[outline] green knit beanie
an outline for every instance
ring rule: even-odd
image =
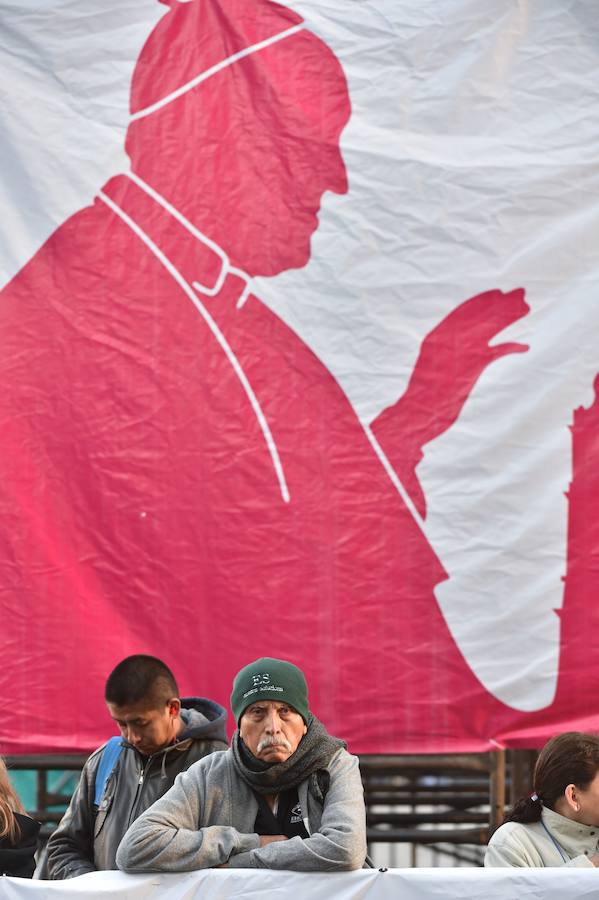
[[[290,662],[272,658],[260,658],[241,669],[235,677],[231,697],[231,706],[237,725],[246,708],[252,703],[262,700],[273,700],[288,704],[298,712],[307,725],[311,716],[308,704],[308,693],[306,680],[301,670]]]

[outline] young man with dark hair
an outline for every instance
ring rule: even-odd
[[[227,749],[225,708],[206,698],[180,699],[177,684],[170,669],[159,659],[145,655],[133,655],[120,662],[109,676],[105,687],[105,698],[109,713],[120,729],[121,737],[112,739],[92,754],[86,763],[68,809],[48,843],[47,876],[53,879],[69,878],[95,870],[116,869],[116,850],[128,826],[171,787],[176,776],[198,760],[214,751]]]

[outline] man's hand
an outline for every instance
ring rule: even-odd
[[[259,844],[260,848],[261,848],[273,842],[284,841],[289,839],[283,835],[259,835]]]

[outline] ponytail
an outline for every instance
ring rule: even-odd
[[[508,812],[505,817],[504,822],[512,821],[527,824],[538,822],[541,818],[543,805],[536,793],[529,796],[518,800]]]

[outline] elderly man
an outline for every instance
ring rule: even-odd
[[[174,786],[129,828],[117,852],[117,866],[129,872],[159,871],[178,872],[219,866],[282,869],[305,871],[334,871],[356,869],[364,864],[366,851],[364,799],[357,758],[348,753],[342,740],[331,737],[317,718],[309,711],[306,681],[302,672],[289,662],[264,657],[243,668],[235,678],[230,703],[238,725],[230,750],[204,758],[177,777]]]

